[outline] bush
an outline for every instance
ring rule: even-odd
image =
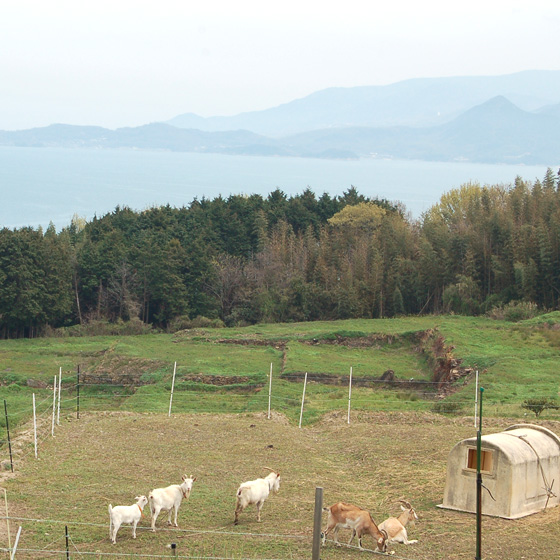
[[[212,319],[202,316],[198,316],[192,320],[187,316],[180,316],[171,321],[168,328],[169,332],[177,332],[183,330],[207,328],[224,328],[225,326],[223,321],[219,319]]]
[[[155,331],[152,326],[143,322],[139,318],[134,318],[128,321],[117,320],[116,322],[112,322],[105,320],[91,320],[82,324],[79,324],[68,327],[63,327],[46,331],[44,336],[60,337],[73,336],[77,337],[86,336],[104,336],[149,334]]]
[[[418,401],[418,397],[419,398],[417,394],[412,392],[398,392],[397,394],[396,392],[397,399],[404,401],[408,401],[413,402]]]
[[[15,384],[23,387],[27,385],[27,376],[20,374],[9,372],[0,375],[0,380],[3,385],[10,385]]]
[[[432,406],[431,411],[435,413],[442,414],[460,414],[463,410],[463,404],[459,402],[455,401],[438,401]]]
[[[530,319],[540,314],[537,304],[532,302],[518,301],[512,301],[502,306],[494,307],[491,311],[487,313],[487,316],[493,319],[500,320],[504,320],[514,322]]]
[[[521,407],[535,413],[537,419],[543,411],[547,409],[560,409],[560,407],[557,402],[554,398],[541,397],[539,398],[530,398],[525,400]]]

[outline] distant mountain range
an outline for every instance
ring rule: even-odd
[[[280,137],[306,131],[337,127],[435,126],[450,121],[474,106],[482,104],[492,98],[502,95],[523,110],[531,112],[546,106],[560,103],[560,71],[526,71],[502,76],[431,78],[411,79],[384,86],[369,86],[345,88],[328,88],[305,97],[267,110],[242,113],[236,116],[203,118],[189,113],[177,116],[166,123],[182,128],[190,128],[208,131],[219,131],[245,129],[262,135]]]
[[[450,161],[555,165],[560,163],[560,71],[529,71],[505,76],[416,79],[385,86],[328,89],[271,109],[228,117],[203,118],[192,114],[180,115],[166,122],[113,130],[89,126],[57,125],[21,131],[0,131],[0,145],[45,147],[128,148],[196,152],[214,152],[230,154],[338,158],[376,157]]]

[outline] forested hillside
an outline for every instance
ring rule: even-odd
[[[194,200],[187,208],[157,207],[138,212],[124,207],[89,222],[77,218],[64,230],[25,228],[0,230],[0,337],[35,336],[51,329],[100,321],[130,321],[162,328],[180,328],[190,319],[202,316],[232,325],[264,322],[386,317],[397,315],[446,312],[477,315],[513,301],[523,301],[545,309],[557,309],[560,290],[560,187],[558,177],[550,168],[544,178],[531,183],[517,178],[511,186],[466,185],[448,193],[418,221],[410,221],[401,208],[385,201],[365,199],[352,187],[340,197],[317,196],[309,190],[290,198],[278,189],[265,198],[256,195]]]

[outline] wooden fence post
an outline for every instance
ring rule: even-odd
[[[314,524],[313,533],[312,556],[312,560],[320,560],[321,533],[321,519],[323,503],[323,487],[316,487],[315,494]]]

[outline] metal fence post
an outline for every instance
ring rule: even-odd
[[[77,369],[77,386],[76,384],[77,390],[77,402],[76,407],[77,419],[79,419],[80,398],[80,367],[78,364]]]
[[[11,443],[9,427],[9,423],[7,409],[7,403],[5,399],[4,401],[5,415],[6,423],[7,435],[9,450],[10,459],[11,471],[13,474],[13,460]]]
[[[304,408],[305,396],[307,381],[307,371],[305,374],[303,392],[302,396],[301,407],[299,423],[299,428],[301,428],[302,424],[303,412]]]
[[[479,425],[477,435],[477,476],[476,499],[476,553],[475,560],[482,560],[481,549],[481,541],[482,533],[481,529],[482,525],[482,486],[481,463],[481,459],[482,415],[482,404],[484,388],[480,387],[479,418]]]
[[[68,528],[69,527],[65,526],[65,530],[66,548],[66,556],[67,560],[70,560],[69,545],[69,537]]]
[[[174,366],[173,373],[171,390],[169,406],[168,417],[172,416],[171,415],[172,406],[174,389],[176,373],[177,362],[175,360]]]

